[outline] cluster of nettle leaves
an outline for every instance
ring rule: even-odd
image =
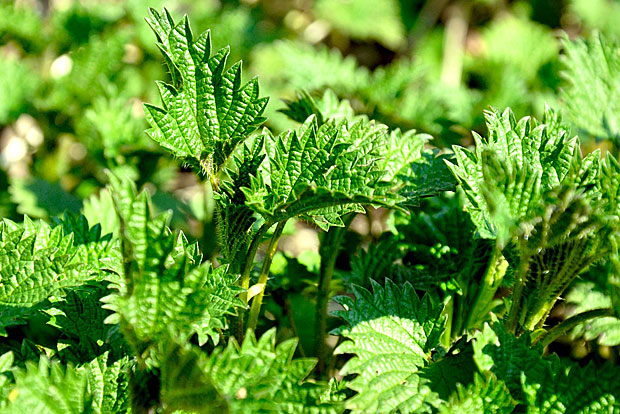
[[[475,150],[456,146],[452,154],[440,155],[426,148],[430,136],[393,130],[354,113],[350,106],[328,93],[318,100],[304,92],[283,111],[301,126],[276,137],[266,130],[257,134],[268,99],[260,97],[256,78],[243,85],[240,64],[227,65],[228,49],[212,52],[209,31],[194,39],[187,18],[176,24],[166,10],[162,14],[152,11],[148,19],[170,73],[170,83],[158,83],[163,105],[145,105],[150,137],[209,183],[215,194],[219,256],[216,264],[203,259],[197,243],[169,227],[170,214],[154,215],[147,191],[138,192],[134,183],[110,173],[108,191],[101,194],[97,207],[116,211],[106,224],[114,233],[102,235],[100,224],[88,223],[84,217],[68,215],[50,225],[25,218],[22,224],[5,220],[0,227],[0,328],[7,339],[0,361],[0,412],[119,413],[175,412],[404,413],[429,412],[452,413],[512,412],[577,413],[620,412],[620,370],[610,364],[584,365],[542,354],[545,346],[584,322],[617,314],[614,305],[579,313],[550,328],[545,323],[551,310],[573,279],[595,262],[616,272],[620,225],[620,165],[612,156],[582,155],[580,143],[550,108],[542,121],[526,118],[517,121],[510,110],[486,112],[488,136],[475,135]],[[323,229],[317,303],[318,360],[294,357],[297,341],[292,338],[276,345],[275,329],[255,337],[270,268],[285,223],[292,218],[302,218]],[[398,230],[355,258],[350,278],[352,294],[336,298],[341,326],[332,332],[343,339],[332,356],[325,344],[327,308],[335,262],[352,217],[369,205],[405,212],[393,224]],[[28,325],[44,316],[59,333],[57,342],[42,344]],[[326,363],[337,355],[346,355],[339,378],[325,381]],[[24,340],[10,340],[16,329],[29,334]],[[424,199],[431,197],[424,212],[414,209]]]

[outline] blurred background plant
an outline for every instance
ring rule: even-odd
[[[82,212],[94,222],[109,223],[111,201],[101,190],[107,182],[106,169],[130,178],[150,190],[156,209],[173,211],[173,225],[199,241],[206,257],[216,257],[211,192],[184,166],[172,159],[146,137],[142,102],[158,102],[155,80],[168,76],[144,18],[147,7],[168,8],[174,15],[190,14],[195,33],[211,28],[215,48],[231,45],[230,63],[244,58],[245,80],[260,74],[261,95],[272,97],[266,109],[267,127],[276,133],[297,125],[279,110],[302,89],[318,99],[345,99],[350,104],[330,109],[365,114],[391,127],[433,135],[432,145],[446,151],[454,144],[472,145],[471,131],[485,132],[483,109],[511,107],[517,119],[530,114],[542,119],[546,103],[559,110],[579,134],[585,153],[598,148],[618,152],[620,134],[620,50],[618,46],[620,2],[609,0],[473,0],[469,1],[431,0],[169,0],[145,1],[0,0],[0,212],[4,218],[19,220],[21,214],[48,220],[65,212]],[[448,297],[462,290],[463,267],[480,274],[480,260],[488,260],[489,250],[479,238],[470,244],[474,231],[455,196],[423,202],[414,220],[373,210],[354,219],[337,262],[331,291],[340,291],[350,283],[369,286],[369,279],[386,277],[414,281],[414,286],[427,289],[429,275],[442,275],[437,287]],[[320,230],[297,221],[285,227],[281,247],[273,261],[272,295],[266,300],[266,317],[280,325],[279,336],[300,336],[302,353],[316,353],[313,312],[317,284]],[[560,318],[612,303],[607,286],[617,282],[617,262],[600,264],[575,282],[566,300],[551,316]],[[580,325],[563,338],[572,355],[616,358],[620,335],[620,321],[610,316],[587,331]],[[371,240],[381,240],[367,252],[363,250]]]

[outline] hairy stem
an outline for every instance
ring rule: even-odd
[[[536,339],[533,343],[540,342],[544,348],[566,333],[578,325],[586,321],[606,316],[613,316],[613,310],[608,308],[604,309],[597,309],[584,312],[571,317],[565,320],[552,328],[544,335]]]
[[[265,288],[267,282],[272,261],[277,249],[278,243],[287,220],[285,220],[278,223],[270,242],[269,246],[264,259],[258,281],[259,291],[254,298],[253,298],[249,316],[247,329],[255,330],[257,325],[259,315],[262,302],[264,296]]]
[[[508,265],[499,247],[495,246],[489,260],[487,268],[483,276],[480,287],[473,305],[469,313],[466,325],[466,329],[473,329],[478,321],[485,316],[490,304],[493,300],[506,272]]]
[[[568,257],[557,272],[551,273],[543,279],[542,285],[537,288],[540,292],[535,296],[539,299],[529,308],[524,326],[528,330],[533,330],[542,327],[548,315],[560,296],[568,286],[589,263],[590,258],[584,256],[584,252],[586,248],[586,240],[581,240],[573,244]]]
[[[324,374],[325,370],[328,351],[326,344],[327,316],[329,296],[329,290],[336,262],[341,245],[348,228],[355,215],[353,212],[344,218],[345,227],[331,227],[325,234],[320,246],[321,261],[319,278],[317,304],[315,322],[315,333],[316,337],[318,361],[316,369],[318,374]]]
[[[516,334],[517,324],[519,319],[522,297],[526,282],[529,267],[530,256],[520,257],[519,265],[515,277],[515,287],[513,292],[512,303],[506,325],[508,331]]]

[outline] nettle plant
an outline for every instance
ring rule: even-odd
[[[158,82],[162,105],[144,105],[151,138],[196,174],[214,193],[218,257],[205,260],[197,243],[169,227],[170,213],[155,213],[148,192],[138,190],[133,182],[110,173],[107,193],[116,215],[105,225],[115,230],[103,236],[100,224],[89,224],[83,216],[66,215],[50,224],[25,218],[21,224],[5,220],[0,227],[0,328],[4,337],[0,362],[1,412],[114,413],[247,413],[276,412],[299,413],[479,413],[483,412],[582,413],[620,412],[620,370],[609,363],[582,365],[544,353],[545,347],[583,322],[615,315],[614,306],[591,309],[548,327],[550,312],[572,282],[593,263],[616,264],[620,221],[620,165],[610,154],[602,159],[598,151],[583,157],[578,138],[572,136],[557,113],[548,108],[542,122],[528,117],[517,121],[510,110],[486,112],[488,136],[474,134],[475,150],[455,146],[451,155],[428,149],[429,135],[394,130],[355,113],[347,101],[340,101],[329,91],[319,98],[303,92],[282,111],[301,126],[276,136],[262,126],[267,99],[260,97],[257,78],[243,84],[240,63],[227,66],[228,49],[211,51],[210,31],[194,38],[187,18],[176,24],[168,12],[151,11],[148,18],[170,75],[170,82]],[[288,221],[300,219],[322,228],[315,318],[316,358],[297,357],[297,338],[279,338],[262,310],[278,242]],[[334,285],[335,266],[350,224],[368,205],[392,210],[391,230],[353,257],[350,275]],[[336,297],[338,327],[330,332],[341,339],[334,351],[327,343],[328,307],[336,286],[346,294]],[[103,192],[97,205],[106,206]]]

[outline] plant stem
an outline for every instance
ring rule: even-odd
[[[265,223],[258,231],[254,237],[251,243],[243,266],[241,282],[241,286],[245,291],[240,294],[240,298],[247,304],[247,289],[249,289],[250,277],[251,271],[253,267],[254,261],[255,256],[264,236],[272,225],[272,223]]]
[[[473,329],[478,321],[483,318],[485,313],[488,311],[490,302],[493,300],[508,267],[508,264],[504,257],[500,248],[495,246],[489,260],[487,268],[483,276],[480,287],[473,305],[470,311],[466,324],[466,329]]]
[[[513,292],[512,303],[508,318],[506,324],[508,331],[516,334],[517,323],[519,319],[519,313],[521,305],[521,299],[525,285],[527,273],[529,269],[529,264],[530,256],[521,256],[516,276],[515,287]]]
[[[445,327],[444,332],[441,337],[441,343],[447,350],[450,346],[452,336],[455,316],[454,313],[454,304],[456,293],[453,293],[448,299],[444,307],[443,314],[447,315]]]
[[[255,256],[264,236],[273,224],[270,222],[265,222],[259,229],[255,235],[248,249],[242,269],[241,284],[243,291],[238,295],[246,306],[248,303],[247,293],[249,288],[251,272],[253,267]],[[236,338],[238,343],[242,343],[245,332],[244,327],[245,311],[240,310],[239,315],[236,321]]]
[[[264,259],[258,281],[259,293],[253,298],[249,316],[247,329],[255,330],[257,325],[259,315],[263,297],[264,297],[265,287],[268,279],[270,267],[274,256],[276,252],[279,240],[287,220],[279,222],[272,237]]]
[[[608,308],[604,309],[597,309],[584,312],[571,317],[563,321],[549,330],[544,336],[537,338],[534,343],[540,342],[545,347],[552,343],[558,338],[566,333],[581,323],[593,319],[606,316],[613,316],[613,310]]]
[[[315,335],[316,337],[318,361],[316,370],[319,375],[324,374],[325,370],[328,350],[325,341],[326,338],[328,305],[331,281],[333,276],[336,260],[345,235],[355,215],[354,213],[344,218],[345,227],[332,227],[325,233],[320,247],[321,261],[319,278],[317,304],[315,320]]]
[[[544,278],[542,283],[537,286],[538,293],[534,296],[538,298],[528,310],[524,325],[527,330],[532,330],[542,327],[548,315],[560,296],[568,286],[589,263],[589,258],[583,256],[586,243],[585,239],[574,243],[567,258],[564,259],[564,263],[560,266],[558,270]]]
[[[284,299],[284,308],[290,324],[293,334],[296,338],[300,337],[294,318],[292,309],[288,295]],[[303,347],[301,341],[299,341],[297,350],[302,358],[306,358],[306,354]]]
[[[557,299],[552,301],[548,301],[536,307],[537,310],[533,313],[528,315],[524,324],[525,329],[529,331],[534,331],[537,327],[541,327],[545,320],[551,309],[555,304]]]

